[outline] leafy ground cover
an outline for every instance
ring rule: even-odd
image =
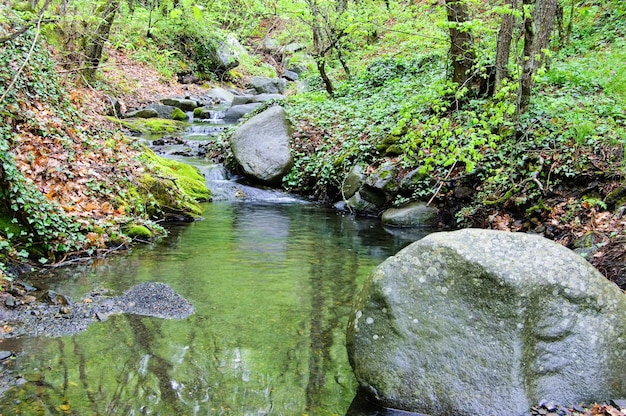
[[[2,275],[11,271],[11,265],[38,264],[57,266],[92,256],[103,256],[116,249],[126,247],[135,239],[150,240],[164,235],[165,231],[157,221],[168,214],[162,211],[163,205],[191,216],[199,210],[194,200],[210,198],[200,174],[187,171],[183,178],[176,169],[148,151],[137,141],[128,137],[102,116],[110,100],[103,92],[69,83],[64,88],[58,75],[62,74],[46,48],[37,42],[35,30],[30,30],[15,39],[0,45],[0,76],[3,94],[0,103],[1,126],[0,132],[0,271]],[[4,35],[12,33],[21,21],[3,6],[0,32]],[[126,97],[130,105],[141,102],[142,98],[135,93]],[[155,85],[151,85],[151,94],[160,91]]]
[[[625,202],[624,193],[626,125],[626,97],[624,93],[624,32],[617,22],[624,12],[619,7],[608,10],[593,4],[586,4],[576,11],[576,24],[571,43],[551,58],[551,65],[538,75],[529,112],[519,116],[516,111],[517,83],[505,84],[494,97],[460,91],[446,80],[446,56],[425,47],[426,43],[411,43],[417,48],[408,55],[389,45],[384,35],[380,35],[380,50],[392,49],[393,55],[376,55],[353,79],[341,81],[332,99],[311,81],[309,91],[294,96],[287,105],[298,131],[294,142],[295,166],[284,182],[288,189],[310,193],[332,201],[341,199],[340,188],[343,179],[354,164],[365,163],[371,172],[385,162],[395,164],[402,174],[417,169],[419,173],[411,194],[400,194],[393,203],[397,205],[413,200],[429,201],[450,214],[446,227],[478,227],[538,233],[579,251],[602,272],[622,287],[626,287],[626,219],[623,215]],[[398,44],[398,33],[391,30],[388,35]],[[471,191],[460,197],[457,191],[461,188]]]

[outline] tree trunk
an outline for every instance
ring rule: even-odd
[[[98,8],[96,14],[102,18],[102,20],[96,29],[92,37],[89,41],[86,47],[86,59],[85,66],[82,72],[88,83],[94,80],[100,61],[104,45],[108,39],[111,27],[113,23],[119,6],[120,0],[113,0],[111,1],[106,1],[104,5]]]
[[[324,83],[326,91],[330,96],[334,96],[334,87],[332,83],[325,70],[325,57],[316,57],[315,59],[318,71]]]
[[[328,50],[325,46],[324,39],[322,36],[320,27],[316,22],[312,26],[313,41],[314,49],[314,57],[318,71],[325,85],[326,90],[331,97],[334,93],[334,88],[332,83],[325,70],[326,60],[325,56]]]
[[[575,6],[575,0],[571,0],[571,4],[570,8],[569,19],[566,30],[565,35],[565,45],[569,44],[569,40],[571,35],[573,25],[573,21]]]
[[[535,69],[548,64],[548,56],[546,55],[546,51],[550,43],[552,32],[555,25],[555,21],[558,5],[558,0],[537,0],[537,4],[535,12],[535,29],[534,52],[537,57],[535,63]]]
[[[468,20],[468,12],[467,7],[463,0],[446,0],[447,17],[449,22],[452,23],[449,30],[451,45],[450,52],[453,68],[452,81],[460,85],[465,84],[469,79],[475,59],[472,49],[472,39],[471,32],[461,26]]]
[[[514,18],[513,12],[517,6],[517,0],[504,0],[504,5],[508,7],[509,11],[503,15],[499,32],[497,38],[497,44],[495,68],[495,78],[494,93],[498,91],[500,85],[504,79],[508,77],[508,65],[510,54],[510,47],[512,42]]]
[[[518,110],[518,116],[526,112],[529,106],[532,87],[532,78],[535,62],[535,57],[534,53],[535,49],[533,45],[534,40],[533,13],[531,9],[534,4],[534,0],[523,0],[524,12],[524,45],[523,54],[522,73],[520,81],[519,101]]]

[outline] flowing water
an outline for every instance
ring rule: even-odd
[[[77,301],[94,288],[105,287],[118,294],[141,282],[163,282],[194,304],[195,314],[182,321],[121,314],[91,325],[86,332],[60,338],[30,337],[0,341],[0,349],[16,352],[16,358],[4,365],[24,382],[0,396],[0,415],[145,415],[345,415],[357,389],[345,352],[345,328],[353,299],[365,277],[380,262],[423,234],[395,235],[383,229],[378,220],[355,218],[275,192],[257,190],[253,197],[204,204],[204,220],[171,228],[169,236],[161,243],[143,247],[87,265],[65,268],[43,281],[44,285]],[[208,179],[212,187],[229,181],[220,173]],[[212,172],[220,167],[208,166],[205,173]]]

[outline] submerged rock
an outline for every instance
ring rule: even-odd
[[[543,399],[564,404],[599,402],[626,395],[626,296],[580,256],[553,242],[538,236],[486,230],[462,230],[453,232],[432,234],[400,251],[397,255],[388,259],[372,272],[359,296],[348,327],[347,344],[350,361],[359,382],[373,400],[387,407],[440,416],[458,416],[521,415]]]
[[[230,142],[234,157],[246,176],[255,181],[267,184],[274,184],[279,183],[283,176],[289,172],[293,163],[290,152],[289,143],[291,135],[291,127],[281,106],[274,106],[251,118],[238,128],[230,138]]]

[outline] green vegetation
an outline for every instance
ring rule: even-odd
[[[143,134],[147,134],[162,135],[162,134],[179,132],[183,131],[187,123],[176,119],[172,120],[159,118],[140,118],[116,119],[111,117],[110,119],[115,122],[126,128],[132,132]],[[184,115],[184,120],[188,118],[181,109],[176,109]],[[175,110],[173,114],[177,113]]]
[[[24,255],[38,245],[43,259],[53,252],[82,248],[85,230],[64,217],[73,210],[41,190],[33,191],[21,161],[13,162],[16,129],[25,124],[35,138],[60,132],[25,114],[40,115],[37,96],[54,103],[65,124],[83,124],[54,80],[56,69],[36,42],[31,57],[28,49],[37,36],[55,47],[65,77],[110,91],[128,92],[129,85],[112,85],[93,68],[107,66],[107,54],[114,50],[155,67],[168,84],[174,76],[195,75],[197,79],[243,86],[251,75],[275,75],[291,69],[299,72],[301,81],[284,104],[297,131],[292,146],[296,165],[284,181],[284,188],[334,202],[341,199],[341,185],[350,169],[359,163],[368,174],[388,163],[398,171],[395,183],[409,183],[390,196],[389,206],[417,200],[433,203],[449,214],[445,225],[488,227],[538,232],[567,244],[593,230],[609,246],[624,232],[616,214],[622,199],[612,196],[624,189],[624,153],[626,88],[624,2],[541,0],[482,2],[475,0],[418,1],[396,0],[361,2],[347,0],[207,1],[178,0],[93,2],[88,1],[15,2],[3,11],[3,83],[17,82],[3,95],[3,180],[7,183],[5,215],[19,213],[18,224],[32,237]],[[209,199],[201,185],[183,185],[187,180],[171,178],[180,169],[155,163],[168,173],[141,175],[116,188],[91,180],[89,191],[102,196],[114,189],[125,189],[128,197],[112,198],[111,207],[136,215],[154,215],[142,197],[160,195],[165,182],[174,183],[194,199]],[[132,130],[151,133],[178,130],[184,123],[149,120],[122,120]],[[58,144],[72,154],[72,134],[77,134],[88,142],[107,133],[90,131],[63,135]],[[22,74],[14,62],[24,62],[30,55],[30,64]],[[92,144],[94,151],[112,150],[111,146]],[[44,205],[46,217],[28,209]],[[15,247],[5,236],[0,244]],[[20,18],[23,24],[8,24]]]
[[[37,41],[40,34],[13,10],[0,6],[0,36],[7,36],[0,46],[0,81],[3,86],[0,102],[0,230],[0,273],[5,273],[7,264],[16,263],[46,264],[58,263],[81,256],[105,255],[109,250],[127,246],[136,233],[138,226],[150,232],[141,234],[143,240],[164,236],[165,230],[154,221],[175,213],[187,216],[199,215],[200,210],[196,201],[209,199],[209,195],[199,174],[155,156],[129,137],[104,128],[78,111],[71,101],[75,97],[63,88],[57,75],[57,67],[44,46]],[[156,186],[146,178],[155,178]],[[20,33],[13,39],[12,33]]]

